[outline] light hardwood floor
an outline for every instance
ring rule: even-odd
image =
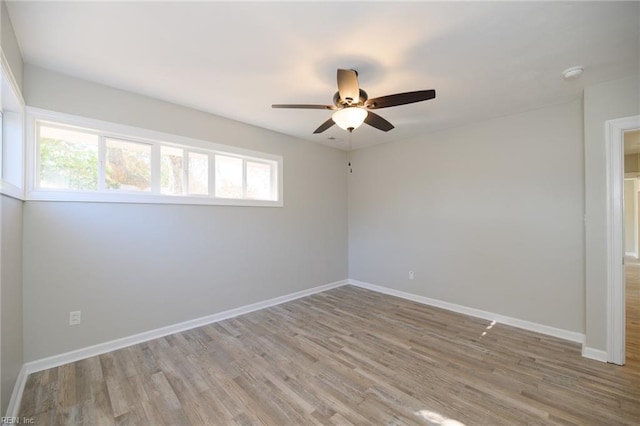
[[[640,421],[640,372],[632,368],[606,364],[581,357],[578,344],[434,308],[350,286],[346,286],[270,308],[30,375],[25,390],[19,416],[34,417],[38,425],[59,424],[217,425],[236,424],[302,425],[311,424],[399,425],[404,424],[465,425],[567,424],[584,425],[638,425]]]
[[[626,352],[625,350],[626,365],[640,371],[640,262],[636,260],[625,262],[625,319],[626,327],[625,334]]]

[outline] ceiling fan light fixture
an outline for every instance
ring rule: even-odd
[[[345,107],[334,112],[332,116],[333,121],[341,128],[350,132],[351,132],[361,126],[368,114],[368,111],[360,107]]]

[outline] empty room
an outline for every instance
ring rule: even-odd
[[[640,2],[422,2],[0,1],[0,200],[0,397],[3,425],[636,425],[640,423],[640,280],[637,273],[637,170],[632,170],[630,141],[640,132]]]

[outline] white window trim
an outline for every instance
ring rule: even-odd
[[[155,204],[176,204],[275,207],[283,207],[283,160],[282,156],[176,135],[67,114],[27,106],[26,163],[26,200],[43,201],[100,202]],[[273,183],[277,191],[277,200],[236,199],[220,198],[211,195],[177,195],[117,192],[75,191],[37,188],[37,159],[36,121],[46,121],[107,133],[108,137],[121,138],[134,142],[161,144],[208,154],[211,162],[215,153],[241,157],[248,160],[277,163],[277,172]],[[214,172],[210,171],[209,184],[214,184]],[[215,185],[209,187],[215,189]]]
[[[0,48],[0,109],[2,114],[7,113],[16,113],[19,117],[19,125],[20,129],[19,141],[12,141],[12,143],[20,143],[22,149],[21,172],[22,178],[18,185],[10,182],[3,179],[3,144],[9,143],[3,135],[0,145],[0,194],[12,197],[21,200],[25,200],[25,170],[24,157],[26,154],[26,150],[24,134],[25,120],[24,121],[25,103],[18,85],[8,63],[3,51]],[[0,126],[0,133],[4,129]]]
[[[5,195],[21,200],[25,201],[25,193],[24,189],[5,181],[2,181],[0,185],[0,194]]]

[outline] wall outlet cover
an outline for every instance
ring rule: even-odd
[[[69,325],[77,325],[81,323],[81,311],[71,311],[69,314]]]

